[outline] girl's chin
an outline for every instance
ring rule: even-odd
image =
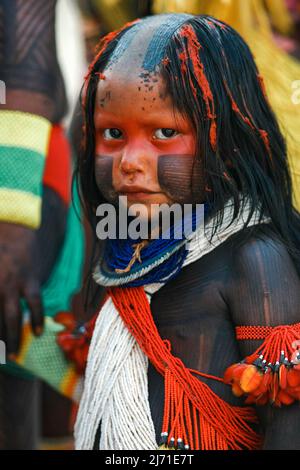
[[[148,205],[146,204],[137,203],[133,204],[129,204],[128,207],[128,214],[132,216],[138,217],[141,220],[149,220],[154,219],[159,212],[159,204],[152,204]],[[168,203],[163,203],[166,204]]]

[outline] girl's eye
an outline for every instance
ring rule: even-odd
[[[123,135],[122,131],[117,128],[108,128],[104,130],[103,135],[106,140],[122,139]]]
[[[154,133],[154,137],[157,139],[165,140],[173,137],[179,134],[178,133],[178,132],[173,129],[167,128],[159,128],[161,129],[156,129],[156,131]]]

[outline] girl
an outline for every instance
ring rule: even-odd
[[[83,203],[94,233],[97,225],[96,212],[100,203],[109,203],[118,209],[118,196],[127,196],[127,210],[137,203],[143,206],[141,217],[150,222],[162,205],[203,203],[205,207],[205,231],[198,227],[188,237],[178,240],[171,229],[171,238],[106,240],[101,257],[96,250],[94,280],[107,291],[96,322],[89,352],[84,388],[75,429],[77,449],[140,449],[170,448],[213,449],[296,448],[300,446],[296,425],[300,417],[298,404],[300,379],[298,368],[297,341],[300,337],[299,319],[300,299],[299,215],[292,206],[290,177],[287,164],[285,143],[264,91],[263,83],[247,45],[231,27],[211,17],[180,14],[154,16],[133,22],[104,38],[86,77],[83,101],[85,125],[84,149],[78,165],[78,178]]]

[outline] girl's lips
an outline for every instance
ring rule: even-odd
[[[126,196],[128,200],[146,200],[150,199],[154,196],[161,193],[152,192],[148,192],[139,191],[135,192],[123,192],[119,195]]]
[[[121,186],[118,191],[119,196],[125,196],[127,197],[129,201],[142,200],[148,200],[152,198],[158,194],[160,194],[160,192],[153,191],[149,189],[142,186],[131,184],[132,185],[127,184]]]
[[[153,191],[150,189],[146,188],[143,186],[141,186],[133,184],[123,184],[117,189],[119,193],[141,193],[139,192],[146,193],[154,193],[157,191]]]

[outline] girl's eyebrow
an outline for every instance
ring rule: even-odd
[[[157,123],[157,122],[161,123],[165,122],[169,124],[172,123],[173,126],[178,126],[182,125],[183,121],[174,116],[173,108],[170,108],[170,112],[168,116],[164,116],[159,112],[154,112],[145,110],[143,114],[142,121],[146,124]],[[105,109],[99,109],[95,117],[96,122],[101,120],[105,120],[109,121],[110,120],[116,122],[121,122],[128,121],[128,117],[124,118],[120,117],[119,111],[117,108],[115,113],[111,110],[109,111]],[[98,114],[98,119],[97,117]]]

